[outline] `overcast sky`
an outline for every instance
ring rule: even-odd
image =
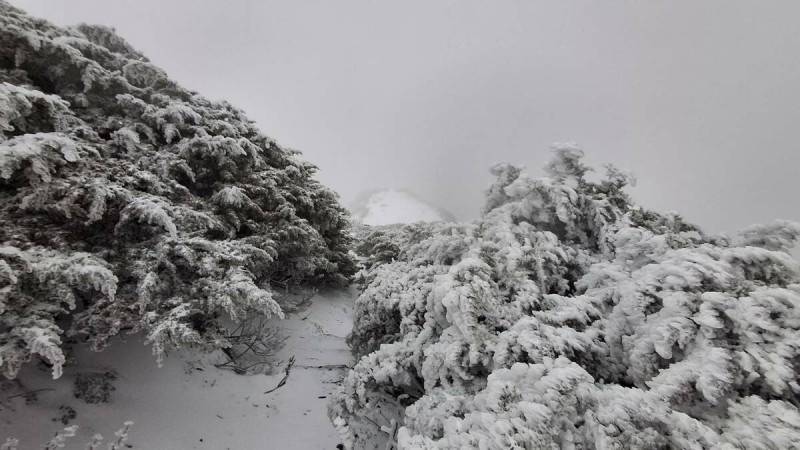
[[[486,169],[496,161],[509,161],[538,171],[548,157],[551,142],[576,141],[584,147],[591,164],[610,162],[635,173],[640,182],[633,192],[635,199],[648,208],[677,211],[712,232],[736,230],[748,224],[782,218],[800,220],[800,2],[794,0],[762,2],[729,0],[665,2],[527,1],[336,1],[10,0],[33,14],[65,26],[82,22],[109,25],[180,83],[212,99],[225,98],[246,111],[271,138],[300,151],[321,169],[319,178],[350,202],[360,191],[387,186],[406,188],[465,219],[477,215],[489,177]]]

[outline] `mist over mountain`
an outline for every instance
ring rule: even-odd
[[[375,226],[402,223],[427,222],[447,222],[456,220],[454,215],[443,208],[430,204],[413,193],[405,190],[394,188],[386,188],[378,190],[367,191],[359,195],[350,208],[353,218],[367,225]]]

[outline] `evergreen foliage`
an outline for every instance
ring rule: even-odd
[[[654,448],[790,448],[800,440],[800,264],[787,253],[800,237],[800,226],[785,221],[750,228],[733,237],[707,235],[675,214],[659,214],[634,205],[624,190],[634,179],[612,166],[603,181],[589,181],[581,150],[572,145],[558,145],[542,179],[505,163],[491,168],[498,180],[489,188],[483,217],[467,224],[419,224],[360,232],[358,247],[365,259],[354,327],[349,339],[358,360],[329,406],[329,413],[348,448],[383,448],[387,444],[409,449]]]
[[[14,377],[24,363],[36,354],[50,363],[57,378],[64,362],[61,337],[64,331],[89,341],[98,350],[122,330],[143,330],[159,359],[171,347],[190,345],[213,349],[227,346],[224,316],[240,322],[248,317],[282,315],[273,290],[344,284],[353,271],[347,215],[334,193],[314,180],[315,167],[298,159],[298,152],[283,148],[259,131],[242,112],[224,101],[211,101],[179,86],[109,28],[86,25],[61,29],[0,1],[0,366],[7,377]]]

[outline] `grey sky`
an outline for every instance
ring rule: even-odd
[[[321,168],[320,179],[350,201],[362,190],[385,186],[406,188],[466,219],[477,214],[489,176],[486,169],[495,161],[509,161],[538,170],[548,157],[551,142],[576,141],[586,149],[590,163],[612,162],[635,173],[640,181],[633,194],[642,205],[659,210],[675,210],[714,233],[779,218],[800,220],[800,1],[564,2],[490,1],[166,1],[10,0],[30,12],[63,25],[85,22],[109,25],[183,85],[211,98],[225,98],[246,111],[270,137],[299,150]]]

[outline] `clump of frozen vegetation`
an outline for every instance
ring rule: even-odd
[[[517,167],[501,163],[491,169],[497,180],[488,190],[483,217],[469,224],[420,224],[360,231],[358,249],[366,259],[359,279],[364,289],[356,304],[355,324],[349,341],[359,359],[330,405],[330,415],[348,448],[383,448],[387,443],[408,449],[479,448],[788,448],[800,441],[800,265],[788,253],[800,236],[799,224],[782,222],[752,227],[734,236],[709,236],[676,215],[651,212],[634,205],[624,191],[633,178],[610,166],[603,181],[589,181],[581,150],[572,145],[557,145],[545,178],[536,178]]]
[[[69,439],[75,437],[78,429],[78,425],[72,425],[59,431],[46,443],[41,448],[45,450],[54,450],[66,447]],[[134,423],[128,420],[122,427],[114,433],[115,439],[107,443],[107,450],[120,450],[129,447],[126,443],[129,438],[129,432]],[[87,444],[83,447],[87,450],[97,450],[101,449],[103,442],[103,436],[99,434],[95,434]],[[5,442],[0,446],[0,450],[17,450],[20,443],[18,439],[14,438],[7,438]]]
[[[74,382],[73,390],[74,396],[88,403],[106,403],[110,402],[112,393],[115,389],[113,383],[116,378],[116,373],[112,371],[100,372],[78,373]]]
[[[298,159],[297,152],[285,149],[260,132],[242,112],[224,101],[211,101],[179,86],[109,28],[85,25],[60,29],[0,1],[0,369],[11,378],[34,356],[46,360],[57,378],[65,361],[61,335],[66,331],[100,350],[123,329],[143,331],[159,359],[172,347],[191,346],[207,349],[228,348],[226,317],[236,322],[282,314],[274,291],[344,283],[353,272],[347,216],[336,195],[314,179],[315,167]]]

